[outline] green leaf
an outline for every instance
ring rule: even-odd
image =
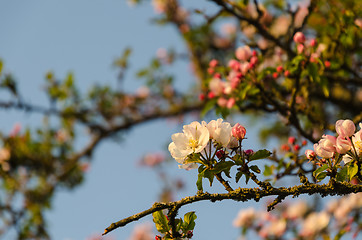
[[[263,150],[259,150],[253,154],[249,157],[249,161],[257,160],[259,159],[263,159],[269,157],[271,154],[271,152],[265,149],[261,149]]]
[[[322,181],[327,175],[327,172],[323,172],[319,173],[316,177],[316,178],[318,181]]]
[[[324,164],[323,166],[317,169],[313,172],[313,177],[314,175],[317,179],[318,177],[318,175],[322,173],[322,172],[328,168],[329,168],[328,164]]]
[[[161,210],[156,212],[155,212],[151,215],[153,215],[153,222],[155,223],[157,231],[159,231],[161,233],[166,233],[170,230],[170,226],[168,225],[168,221],[166,217]]]
[[[246,184],[247,184],[250,179],[250,175],[247,173],[245,173],[246,181],[245,180]]]
[[[262,171],[257,167],[259,166],[254,165],[249,167],[252,171],[253,171],[257,173],[260,173]]]
[[[348,170],[347,166],[344,166],[337,174],[336,179],[337,181],[341,181],[341,182],[346,180],[348,174]]]
[[[270,166],[266,165],[263,167],[265,168],[263,173],[264,175],[265,176],[269,176],[273,174],[274,165]]]
[[[224,162],[220,162],[216,164],[212,170],[212,173],[217,174],[221,172],[225,172],[225,173],[230,179],[230,169],[233,165],[234,167],[234,162],[228,161],[222,161]]]
[[[204,172],[203,177],[208,179],[210,183],[210,186],[212,186],[213,180],[215,175],[214,174],[212,170],[208,169],[207,168]]]
[[[185,232],[193,230],[195,226],[195,221],[197,218],[196,213],[192,211],[193,212],[189,212],[184,215],[184,221],[182,225],[182,228],[184,231]]]
[[[236,175],[235,179],[236,183],[239,181],[243,174],[243,173],[244,172],[240,171],[236,173]]]
[[[243,162],[242,158],[240,154],[236,154],[233,158],[233,160],[234,160],[236,164],[241,166],[244,165],[244,160]]]
[[[358,166],[356,162],[352,165],[352,164],[348,166],[348,172],[349,180],[353,180],[351,179],[357,174],[358,170]]]
[[[196,184],[198,190],[203,191],[202,181],[203,175],[203,173],[199,173],[201,174],[198,174],[198,178]]]

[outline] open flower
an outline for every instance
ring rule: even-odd
[[[224,147],[226,148],[230,141],[232,128],[229,122],[223,122],[223,119],[219,118],[220,119],[209,121],[211,122],[207,123],[204,121],[202,122],[203,126],[207,127],[208,130],[210,135],[210,139],[212,139],[216,142],[220,144]]]
[[[190,124],[183,127],[183,133],[176,133],[171,136],[173,141],[169,144],[168,148],[173,158],[178,162],[183,164],[188,155],[194,153],[198,153],[202,151],[207,145],[210,137],[208,129],[202,125],[198,122],[195,121]]]

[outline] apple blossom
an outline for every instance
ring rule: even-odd
[[[247,208],[249,209],[239,211],[238,215],[237,216],[234,220],[233,222],[233,226],[238,227],[247,227],[252,225],[254,221],[257,216],[257,213],[254,208]]]
[[[211,122],[207,123],[203,120],[202,125],[206,127],[209,132],[210,139],[212,139],[216,142],[220,144],[224,147],[226,148],[230,141],[232,128],[229,122],[223,122],[223,119],[219,118],[220,119],[209,121]]]
[[[235,52],[236,58],[242,61],[247,61],[252,56],[252,52],[249,46],[246,45],[246,46],[241,47],[237,48]]]
[[[285,210],[285,215],[287,218],[294,219],[300,218],[304,216],[307,212],[308,210],[308,206],[305,202],[300,200],[293,204],[287,207],[286,212]]]
[[[313,212],[309,214],[303,224],[302,229],[303,236],[312,236],[321,231],[328,226],[330,219],[330,217],[328,213],[327,212],[323,212],[315,213],[317,212]]]
[[[339,136],[344,138],[345,137],[351,137],[354,133],[356,129],[354,123],[350,120],[346,119],[348,120],[338,120],[335,125],[336,131],[339,135]]]
[[[351,149],[352,145],[350,140],[348,137],[347,139],[343,137],[339,136],[338,135],[336,142],[336,151],[341,154],[344,154]]]
[[[305,151],[305,156],[306,154],[307,159],[312,160],[316,157],[316,153],[312,150],[309,150],[309,149]]]
[[[211,92],[212,92],[217,96],[218,96],[223,93],[224,89],[224,83],[221,79],[217,78],[213,78],[210,82],[209,84],[209,88]]]
[[[314,144],[314,150],[317,155],[323,158],[329,158],[333,157],[334,153],[336,150],[335,146],[336,144],[336,139],[334,136],[328,135],[323,135],[321,140],[318,143]]]
[[[173,158],[179,163],[183,164],[188,155],[194,153],[199,153],[205,148],[208,143],[209,139],[209,132],[207,128],[198,122],[195,121],[190,124],[183,127],[183,133],[176,133],[171,136],[173,141],[169,144],[168,148]]]

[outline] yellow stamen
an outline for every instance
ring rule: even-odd
[[[190,139],[189,141],[189,145],[192,149],[196,149],[198,145],[198,141],[193,139]]]

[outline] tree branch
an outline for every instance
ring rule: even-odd
[[[288,196],[297,196],[301,194],[320,194],[322,197],[336,195],[344,195],[352,193],[362,192],[362,185],[354,185],[350,183],[342,182],[335,182],[331,181],[327,184],[315,184],[307,182],[304,184],[292,187],[283,187],[277,188],[271,187],[262,189],[258,188],[239,188],[228,193],[220,194],[217,193],[213,194],[201,192],[194,196],[186,197],[178,201],[166,203],[154,203],[152,207],[144,211],[111,224],[110,226],[106,228],[103,234],[104,235],[120,227],[122,227],[132,222],[140,219],[157,211],[165,209],[178,209],[183,206],[196,202],[207,200],[212,202],[225,200],[227,199],[244,202],[250,200],[258,201],[262,198],[268,196],[282,196],[277,198],[279,200]]]

